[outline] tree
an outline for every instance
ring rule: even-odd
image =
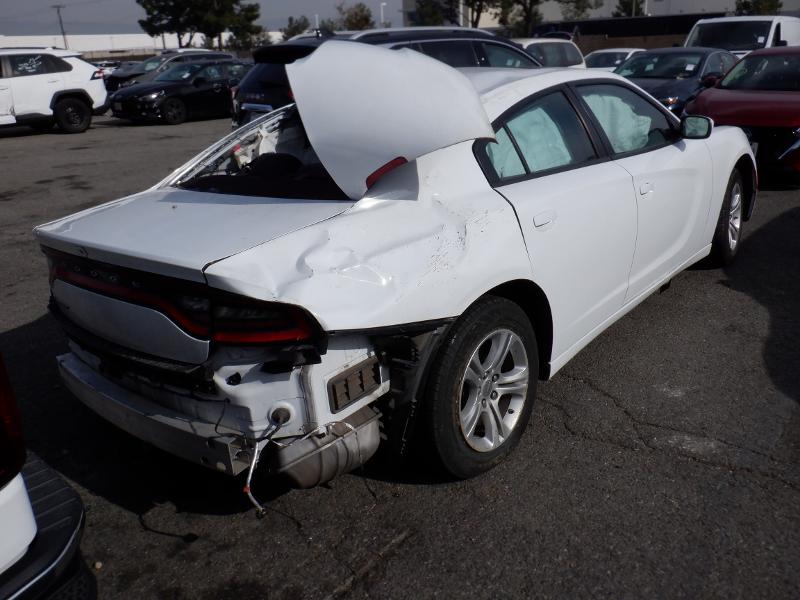
[[[339,16],[339,24],[341,29],[346,30],[361,30],[374,28],[375,25],[370,8],[362,2],[358,2],[352,6],[346,6],[343,1],[335,7]]]
[[[781,0],[736,0],[735,10],[737,15],[776,15],[783,7]]]
[[[643,11],[643,0],[618,0],[615,10],[612,13],[612,17],[644,16]]]
[[[260,17],[260,6],[256,2],[247,4],[239,5],[232,15],[229,21],[228,26],[231,36],[228,41],[228,47],[235,50],[248,50],[254,47],[270,44],[269,37],[264,31],[263,27],[254,23]]]
[[[557,0],[561,7],[562,18],[565,20],[572,20],[585,19],[589,17],[589,11],[602,7],[603,0]]]
[[[523,37],[532,35],[534,27],[543,19],[538,7],[543,0],[500,0],[498,8],[498,19],[500,23],[512,37]]]
[[[190,0],[135,0],[146,11],[146,18],[138,20],[139,24],[146,33],[152,36],[157,36],[167,33],[176,33],[179,47],[190,44],[194,35],[198,30],[198,13],[195,3]],[[183,36],[188,34],[188,40],[184,43]]]
[[[339,21],[335,19],[322,19],[319,24],[319,30],[323,32],[333,32],[338,31],[342,29],[341,25]]]
[[[283,36],[283,40],[285,41],[308,30],[310,26],[308,18],[304,15],[296,18],[290,16],[286,27],[281,29],[281,32]]]
[[[445,24],[445,8],[440,0],[416,0],[416,10],[413,19],[413,25],[418,26],[440,26]]]

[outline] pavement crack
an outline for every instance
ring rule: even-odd
[[[393,538],[362,565],[356,569],[350,569],[353,573],[348,577],[329,594],[325,598],[325,600],[333,600],[351,591],[356,583],[362,579],[380,563],[390,553],[408,539],[412,534],[410,530],[404,530]]]

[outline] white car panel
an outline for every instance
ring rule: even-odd
[[[430,153],[390,173],[351,209],[335,217],[208,266],[205,273],[211,286],[260,299],[298,304],[309,310],[326,330],[365,329],[456,316],[487,290],[514,279],[530,279],[530,265],[515,213],[506,200],[490,188],[473,155],[471,141]]]
[[[0,490],[0,544],[0,574],[20,559],[26,552],[37,531],[36,523],[22,475],[20,473]]]
[[[142,193],[95,207],[68,217],[37,227],[35,232],[40,241],[56,249],[127,267],[204,282],[202,271],[206,265],[311,224],[328,219],[353,205],[352,201],[283,199],[236,196],[165,188]]]
[[[612,161],[583,167],[580,178],[571,170],[498,187],[499,191],[512,203],[520,219],[532,265],[533,278],[546,294],[550,302],[554,329],[559,334],[554,338],[553,357],[564,351],[621,308],[628,285],[628,276],[636,244],[636,205],[629,173]],[[574,234],[580,231],[580,239]]]
[[[682,140],[674,144],[633,156],[618,159],[614,161],[631,173],[638,202],[638,236],[635,255],[631,269],[627,299],[634,298],[658,280],[673,272],[691,255],[708,242],[703,237],[712,191],[711,179],[705,174],[712,172],[709,153],[703,140]]]
[[[367,190],[366,180],[376,170],[399,156],[410,162],[419,156],[462,141],[480,138],[493,138],[493,133],[482,104],[474,88],[463,75],[441,62],[411,50],[394,50],[342,41],[328,41],[307,57],[286,66],[291,88],[310,141],[320,160],[337,184],[351,198],[359,200]]]

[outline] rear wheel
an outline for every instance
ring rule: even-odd
[[[426,393],[427,423],[433,448],[445,470],[460,479],[474,476],[491,468],[503,460],[517,444],[528,423],[534,402],[538,372],[538,358],[536,340],[530,321],[518,305],[504,298],[486,297],[471,307],[452,327],[432,368]]]
[[[716,266],[724,266],[733,262],[739,250],[741,243],[744,209],[744,186],[742,176],[736,168],[731,174],[722,204],[712,243],[712,247],[710,256],[712,263]]]
[[[54,118],[60,129],[66,133],[80,133],[86,131],[90,125],[92,115],[90,107],[83,101],[77,98],[66,98],[57,102],[54,108]]]
[[[161,115],[164,122],[170,125],[176,125],[182,123],[186,120],[187,114],[186,106],[184,102],[177,98],[169,98],[162,103],[160,109]]]

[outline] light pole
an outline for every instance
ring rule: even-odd
[[[61,14],[61,9],[66,7],[62,4],[57,4],[50,7],[56,9],[58,17],[59,23],[60,28],[65,49],[67,49],[67,41],[62,19]]]
[[[384,9],[387,3],[385,2],[381,2],[380,5],[380,27],[384,27]]]

